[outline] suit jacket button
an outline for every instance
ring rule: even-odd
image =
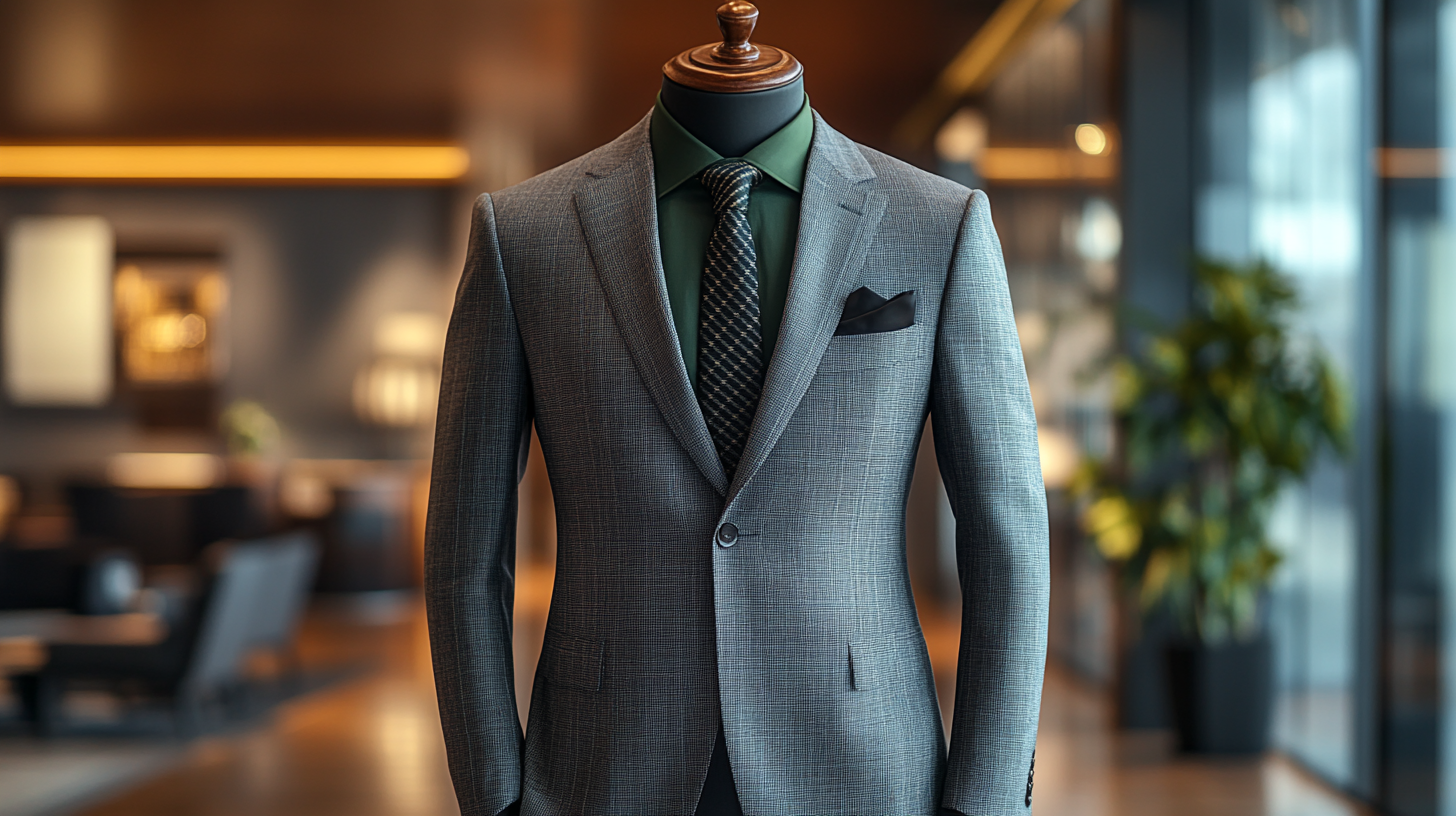
[[[719,529],[717,533],[717,540],[720,545],[724,547],[732,547],[738,538],[738,529],[733,523],[725,523]]]

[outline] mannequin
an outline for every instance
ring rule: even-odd
[[[802,114],[806,100],[800,63],[790,54],[772,46],[749,43],[759,12],[751,3],[733,0],[717,8],[717,20],[724,39],[720,43],[705,45],[684,51],[665,65],[660,104],[683,130],[724,158],[743,158]],[[721,727],[694,816],[742,816],[742,811]],[[757,288],[760,307],[765,303],[763,269],[759,267]],[[778,217],[798,222],[798,204],[790,212],[777,212]],[[674,220],[660,211],[659,223],[673,229]],[[779,291],[777,313],[782,313],[783,293]]]
[[[717,10],[724,41],[696,47],[667,62],[661,103],[618,139],[541,175],[476,199],[469,251],[446,344],[425,544],[425,585],[439,712],[462,816],[856,814],[1031,816],[1032,768],[1045,658],[1050,569],[1045,489],[1038,467],[1036,420],[987,197],[853,142],[806,106],[800,63],[779,48],[748,43],[758,11],[736,0]],[[936,425],[936,454],[954,517],[963,609],[953,728],[949,747],[903,553],[904,502],[928,413]],[[512,617],[520,442],[534,426],[557,497],[557,570],[524,733],[519,722]]]
[[[724,158],[741,157],[783,128],[800,112],[806,100],[801,65],[792,55],[776,47],[749,43],[759,14],[755,6],[742,0],[732,0],[718,8],[717,17],[724,41],[684,51],[665,65],[661,93],[662,106],[688,132]],[[742,816],[721,736],[715,749],[696,816]],[[958,811],[941,807],[938,816],[962,816]]]
[[[804,105],[803,68],[791,54],[771,46],[749,43],[759,12],[752,4],[735,0],[718,8],[718,22],[724,38],[721,43],[701,46],[684,52],[665,65],[661,96],[665,108],[687,131],[724,157],[741,157],[791,121]]]
[[[724,157],[741,157],[783,127],[800,111],[805,99],[803,81],[801,77],[779,88],[747,93],[729,93],[695,90],[664,77],[661,92],[663,105],[683,127],[705,144]]]

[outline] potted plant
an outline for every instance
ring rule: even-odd
[[[268,493],[276,468],[271,456],[277,447],[281,436],[278,423],[262,405],[254,401],[240,400],[232,403],[224,410],[219,420],[219,426],[229,454],[228,471],[230,481],[251,486]]]
[[[1073,486],[1083,502],[1082,522],[1100,553],[1115,564],[1145,610],[1162,609],[1171,614],[1181,634],[1166,649],[1170,701],[1182,749],[1196,752],[1253,753],[1266,746],[1272,688],[1271,647],[1259,608],[1281,557],[1266,531],[1271,508],[1282,491],[1303,477],[1322,448],[1345,451],[1348,420],[1343,395],[1327,356],[1312,342],[1291,332],[1288,321],[1298,302],[1291,282],[1266,264],[1243,266],[1198,259],[1195,263],[1195,298],[1189,315],[1174,327],[1149,329],[1133,351],[1112,361],[1115,414],[1123,443],[1121,461],[1088,463]]]

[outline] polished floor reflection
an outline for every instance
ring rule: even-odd
[[[357,680],[285,705],[267,725],[243,735],[201,740],[173,768],[83,812],[88,816],[439,816],[458,812],[450,789],[435,707],[422,605],[410,601],[373,610],[321,608],[310,617],[300,651],[309,666],[371,660],[378,668]],[[1111,730],[1103,696],[1055,670],[1048,676],[1039,741],[1035,811],[1043,816],[1354,816],[1365,813],[1279,757],[1258,761],[1191,761],[1172,756],[1165,734],[1122,735]],[[550,590],[550,575],[528,572],[520,575],[517,623],[518,684],[528,690]],[[924,622],[943,701],[952,684],[957,636],[955,617],[927,616]]]

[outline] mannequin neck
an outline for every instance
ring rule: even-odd
[[[778,88],[748,93],[720,93],[695,90],[674,82],[664,77],[661,92],[662,103],[671,116],[692,135],[724,157],[741,157],[789,123],[802,109],[805,98],[802,78]]]

